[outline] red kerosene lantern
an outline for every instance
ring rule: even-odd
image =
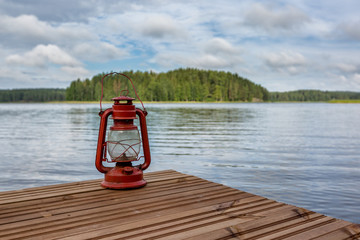
[[[131,79],[122,73],[111,73],[104,76],[101,81],[102,87],[101,93],[100,108],[99,114],[101,118],[100,124],[98,141],[95,166],[100,172],[105,173],[105,179],[101,184],[104,188],[117,189],[139,188],[146,185],[146,181],[143,178],[143,171],[149,167],[151,160],[149,143],[146,122],[147,113],[140,99],[137,94]],[[131,102],[136,99],[126,96],[121,96],[113,98],[114,103],[111,108],[102,111],[101,104],[103,93],[103,81],[106,76],[116,74],[124,76],[129,79],[134,89],[136,95],[140,101],[144,110],[135,107]],[[139,157],[141,142],[142,142],[144,156],[145,160],[143,164],[133,166],[132,162],[140,159]],[[106,140],[107,119],[112,114],[113,123],[108,133],[107,140]],[[137,127],[133,122],[139,116],[140,127],[141,131],[141,138]],[[109,162],[115,162],[115,167],[107,167],[102,164],[106,161]],[[107,151],[110,156],[110,160],[107,159]]]

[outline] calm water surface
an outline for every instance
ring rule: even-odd
[[[296,104],[267,104],[146,104],[149,114],[147,119],[152,157],[152,163],[148,171],[171,169],[194,175],[239,189],[350,221],[360,223],[360,104],[332,104],[318,103]],[[0,191],[99,178],[103,177],[95,168],[94,163],[99,123],[98,104],[0,104]]]

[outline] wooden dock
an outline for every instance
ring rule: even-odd
[[[172,170],[145,173],[148,185],[143,188],[132,190],[108,190],[100,187],[100,180],[94,180],[4,192],[0,192],[0,239],[107,239],[202,239],[206,240],[219,239],[296,239],[300,240],[309,239],[327,240],[336,239],[360,239],[360,225],[336,219],[311,211],[282,203],[201,179],[197,177],[180,173]]]

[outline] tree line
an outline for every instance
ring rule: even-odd
[[[65,94],[66,93],[65,89],[14,89],[10,90],[0,90],[0,102],[39,102],[60,101],[64,101],[66,97]]]
[[[360,100],[360,92],[334,91],[306,90],[301,90],[285,92],[270,92],[265,88],[248,80],[236,74],[222,71],[204,70],[189,68],[184,69],[180,69],[169,71],[165,73],[160,73],[135,71],[127,71],[121,72],[133,80],[134,84],[141,99],[145,101],[197,101],[202,102],[229,101],[250,102],[259,101],[286,102],[290,101],[299,102],[309,102],[339,100]],[[0,102],[30,102],[69,101],[99,101],[101,96],[101,80],[105,73],[101,73],[94,76],[90,79],[72,81],[69,87],[65,89],[24,89],[0,90]],[[119,75],[110,75],[104,79],[104,100],[110,101],[114,97],[119,96],[124,89],[129,91],[129,96],[135,97],[132,87],[128,79]]]
[[[145,101],[243,101],[247,102],[258,101],[267,101],[271,98],[268,90],[261,86],[254,83],[249,80],[229,72],[208,70],[201,70],[189,68],[185,69],[180,69],[169,71],[165,73],[160,73],[135,71],[127,71],[121,72],[131,78],[141,99]],[[73,101],[88,101],[99,100],[101,95],[101,79],[104,75],[104,73],[93,76],[91,80],[89,79],[73,81],[66,90],[66,100]],[[121,90],[125,89],[129,90],[129,96],[134,96],[131,84],[127,78],[117,75],[110,75],[104,79],[104,100],[111,100],[112,97],[119,96]]]
[[[333,100],[355,100],[360,99],[360,93],[358,92],[340,91],[331,91],[309,90],[296,90],[298,91],[280,92],[272,92],[271,95],[270,100],[274,102],[289,101],[302,102],[316,102],[321,101],[325,102]]]

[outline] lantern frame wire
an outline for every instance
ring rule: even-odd
[[[111,147],[107,147],[107,149],[109,152],[110,154],[110,151],[114,150],[115,147],[119,145],[124,146],[128,146],[126,147],[128,148],[122,147],[126,149],[117,157],[113,160],[114,159],[109,160],[107,157],[106,160],[108,163],[117,162],[126,162],[133,161],[137,161],[142,157],[139,157],[139,154],[141,153],[137,153],[137,152],[134,148],[135,145],[141,145],[141,140],[131,145],[122,143],[120,142],[132,140],[134,139],[122,139],[124,140],[116,141],[106,141],[106,145],[108,145],[108,143],[110,143],[114,144],[114,147],[112,149],[108,149]],[[136,159],[135,160],[131,160],[125,161],[124,160],[118,161],[117,160],[121,158],[129,149],[133,149],[132,150],[135,154],[136,155]]]
[[[100,107],[100,112],[102,112],[102,108],[103,92],[103,82],[104,78],[105,78],[110,75],[120,75],[125,77],[130,81],[136,96],[140,102],[142,106],[144,112],[147,113],[147,112],[142,101],[138,95],[135,87],[132,80],[129,77],[122,73],[115,72],[111,72],[103,76],[101,80],[101,90]],[[120,93],[123,91],[127,91],[128,94],[129,90],[122,90]]]

